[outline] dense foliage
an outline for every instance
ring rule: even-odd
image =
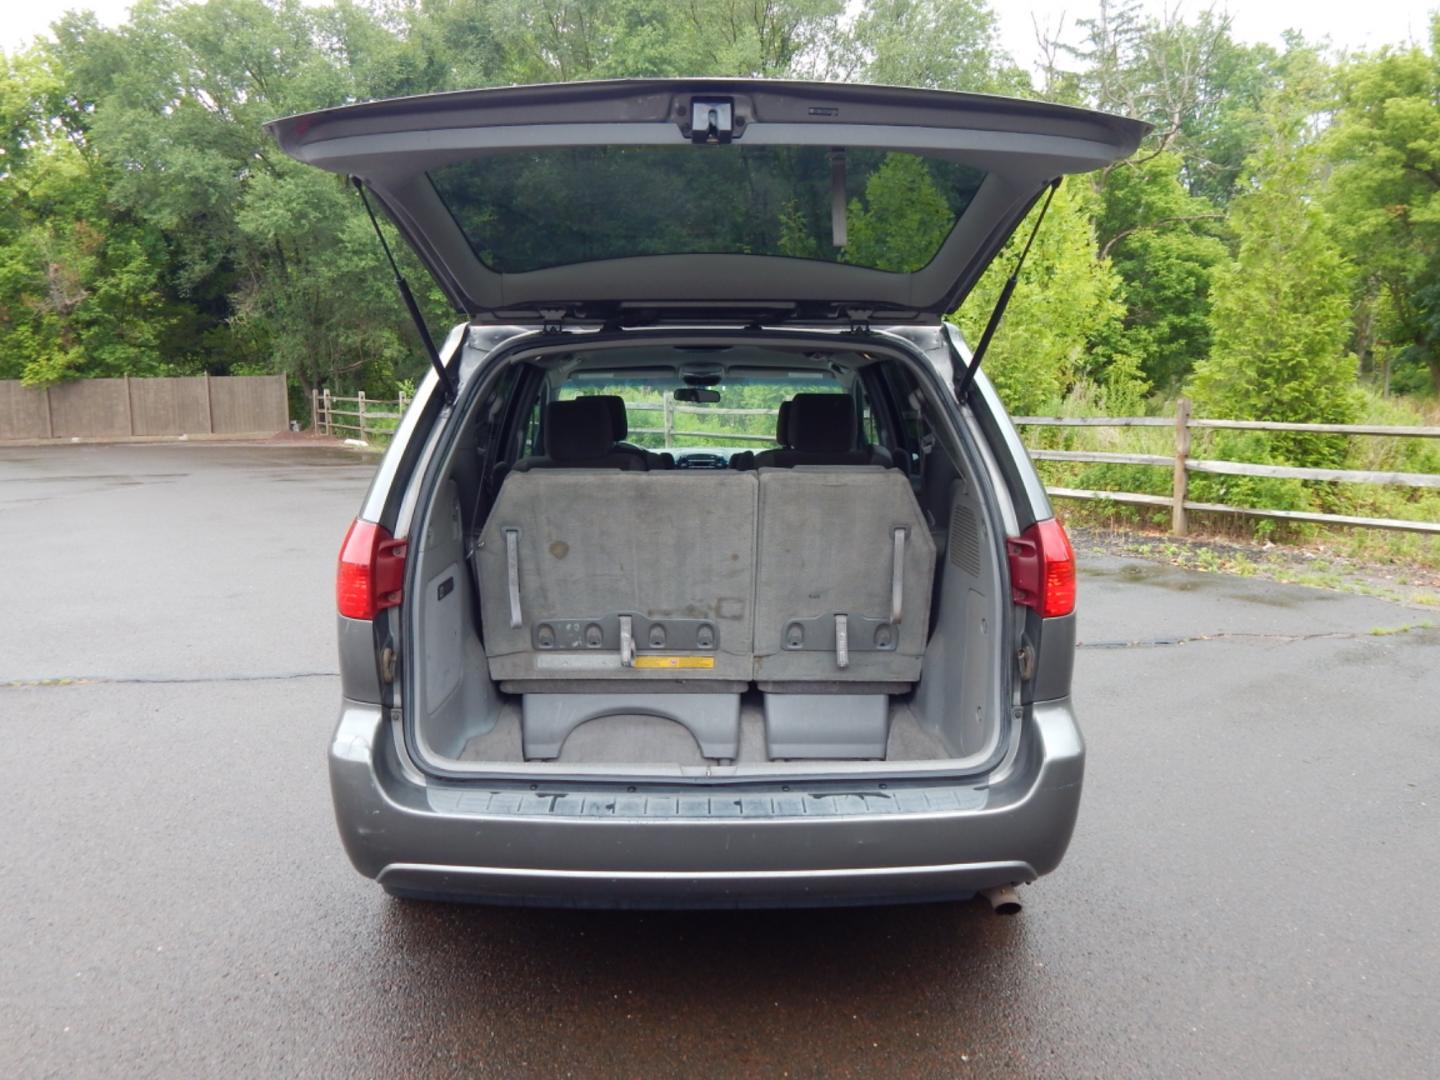
[[[342,0],[312,6],[296,0],[140,0],[126,24],[106,29],[87,13],[72,13],[0,67],[0,376],[38,384],[97,375],[287,370],[300,388],[387,390],[424,367],[356,199],[338,178],[296,165],[275,150],[260,123],[276,116],[358,100],[475,86],[599,77],[706,73],[866,80],[1039,96],[1127,112],[1153,122],[1155,131],[1132,160],[1061,187],[988,364],[1016,412],[1054,411],[1068,399],[1133,412],[1190,388],[1210,413],[1328,421],[1356,416],[1358,385],[1420,395],[1440,389],[1440,20],[1425,43],[1335,59],[1295,37],[1281,49],[1237,43],[1222,16],[1150,18],[1114,2],[1052,49],[1038,86],[1000,50],[986,0],[714,0],[701,5],[648,0]],[[903,265],[916,246],[934,248],[956,198],[923,163],[900,156],[868,163],[850,200],[848,246],[838,257],[879,266]],[[790,254],[809,255],[827,226],[782,191],[767,212],[765,241]],[[956,318],[974,336],[1012,259],[1007,252]],[[1291,441],[1284,453],[1329,462],[1344,448]],[[437,328],[451,317],[434,291],[421,298]]]

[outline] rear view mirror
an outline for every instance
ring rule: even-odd
[[[673,393],[673,397],[677,402],[715,404],[721,401],[721,394],[715,390],[690,387],[676,389]]]

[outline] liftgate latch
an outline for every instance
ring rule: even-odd
[[[690,138],[693,143],[730,143],[734,128],[734,107],[732,99],[712,99],[696,98],[691,101]]]

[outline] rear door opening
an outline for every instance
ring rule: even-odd
[[[402,671],[405,730],[419,765],[445,776],[564,775],[595,778],[756,779],[804,776],[982,771],[1005,752],[1017,639],[1007,549],[993,478],[965,444],[938,382],[903,340],[886,335],[659,333],[536,336],[477,387],[432,466],[409,540]]]
[[[941,328],[1043,192],[1063,175],[1097,169],[1134,151],[1147,125],[1066,106],[915,89],[717,79],[637,80],[481,90],[356,105],[275,121],[269,129],[292,157],[351,178],[388,214],[477,336],[502,324],[536,328],[492,357],[466,346],[457,370],[482,365],[425,440],[434,447],[394,538],[360,528],[346,552],[373,574],[342,589],[342,601],[374,614],[380,682],[397,688],[409,751],[422,768],[440,775],[556,774],[709,778],[917,771],[977,773],[1001,760],[1015,707],[1014,675],[1047,614],[1064,607],[1065,546],[1048,533],[1023,534],[993,456],[956,402],[950,367],[879,324],[944,343]]]

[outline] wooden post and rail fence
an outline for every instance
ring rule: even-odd
[[[363,390],[353,397],[336,396],[327,389],[311,391],[311,406],[313,421],[313,429],[316,433],[369,443],[373,437],[390,435],[396,429],[411,400],[403,391],[396,399],[370,399]]]
[[[1440,427],[1302,423],[1193,418],[1189,399],[1178,400],[1175,417],[1013,417],[1016,426],[1090,428],[1121,427],[1162,427],[1174,430],[1174,451],[1164,455],[1037,449],[1028,450],[1034,460],[1169,467],[1172,471],[1172,490],[1169,496],[1142,493],[1047,487],[1053,497],[1168,508],[1171,512],[1171,532],[1179,537],[1188,534],[1188,512],[1218,513],[1338,526],[1353,526],[1440,535],[1440,522],[1366,517],[1249,507],[1193,501],[1189,497],[1189,474],[1195,473],[1440,489],[1440,474],[1298,467],[1205,459],[1192,456],[1192,432],[1208,430],[1235,430],[1416,438],[1440,438]]]
[[[1192,455],[1194,432],[1210,430],[1261,431],[1387,437],[1440,438],[1440,427],[1322,424],[1194,418],[1188,398],[1178,400],[1175,417],[1050,417],[1024,416],[1012,418],[1018,427],[1102,428],[1125,427],[1169,428],[1173,433],[1173,451],[1167,455],[1030,448],[1031,458],[1040,461],[1133,465],[1169,468],[1172,474],[1171,495],[1048,486],[1050,496],[1066,499],[1103,501],[1169,509],[1173,535],[1186,536],[1191,512],[1226,514],[1337,526],[1354,526],[1440,535],[1440,522],[1366,517],[1199,502],[1189,498],[1189,477],[1197,473],[1440,489],[1440,474],[1296,467],[1198,458]],[[764,408],[726,408],[680,404],[667,396],[659,403],[626,403],[629,413],[660,413],[660,426],[630,427],[631,435],[660,435],[665,448],[673,448],[679,440],[699,438],[773,445],[773,410]],[[393,431],[408,402],[404,396],[390,400],[332,396],[328,390],[313,395],[312,406],[317,432],[369,441],[372,436]],[[677,417],[692,415],[707,417],[767,417],[765,433],[677,429]]]
[[[663,436],[663,448],[670,449],[676,445],[676,438],[730,439],[742,442],[753,442],[771,445],[775,444],[774,429],[776,410],[766,408],[729,408],[689,405],[673,401],[667,394],[661,403],[627,403],[627,412],[660,412],[662,416],[662,427],[630,427],[631,434],[651,434]],[[677,430],[676,418],[682,415],[696,415],[708,417],[766,417],[765,432]]]
[[[632,435],[661,435],[665,448],[674,447],[677,438],[728,439],[766,444],[774,444],[773,426],[775,410],[762,408],[724,408],[676,403],[668,395],[662,403],[627,403],[628,412],[657,412],[663,415],[661,427],[629,427]],[[396,399],[367,398],[363,391],[352,397],[337,396],[325,391],[312,391],[312,414],[315,418],[314,429],[317,433],[369,442],[372,437],[392,433],[410,401],[403,393]],[[710,416],[768,417],[770,430],[763,434],[745,432],[677,430],[676,417],[683,414]]]

